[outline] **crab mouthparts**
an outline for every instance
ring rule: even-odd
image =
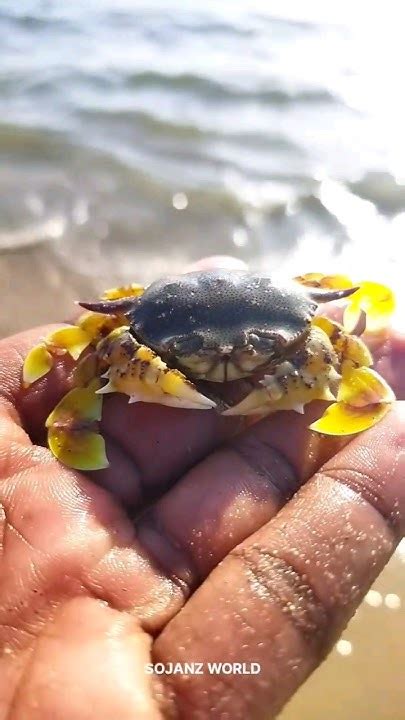
[[[238,378],[236,365],[231,361],[230,354],[233,350],[227,351],[221,348],[221,357],[217,363],[216,367],[213,369],[216,377],[218,374],[218,382],[226,382],[229,380],[236,379]]]
[[[187,370],[195,379],[203,379],[209,381],[222,383],[247,377],[259,369],[263,365],[268,363],[268,358],[258,353],[254,353],[238,350],[237,353],[232,346],[222,346],[216,349],[215,353],[204,355],[195,354],[188,357],[182,357],[180,363],[182,368]]]
[[[219,354],[225,358],[223,359],[229,360],[231,355],[235,348],[231,345],[225,345],[218,348],[218,350]]]
[[[226,354],[222,351],[221,354],[212,359],[210,368],[203,373],[201,377],[209,381],[222,383],[241,378],[246,374],[231,360],[230,353]]]

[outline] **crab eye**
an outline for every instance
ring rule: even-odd
[[[200,336],[196,335],[188,335],[174,338],[170,344],[170,351],[178,355],[190,355],[198,352],[202,348],[203,344],[203,340]]]
[[[270,355],[274,353],[276,342],[274,338],[267,337],[263,335],[256,333],[249,333],[248,339],[250,343],[256,351],[262,352]]]

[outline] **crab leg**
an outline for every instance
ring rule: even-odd
[[[23,386],[27,387],[48,373],[52,367],[54,357],[60,356],[67,353],[76,361],[83,352],[91,343],[93,339],[91,334],[81,327],[73,325],[60,328],[46,336],[38,345],[34,346],[26,356],[23,367]]]
[[[309,288],[328,289],[346,289],[352,287],[358,287],[349,298],[343,314],[343,324],[346,332],[353,332],[361,319],[362,312],[366,313],[366,328],[368,332],[377,333],[386,328],[395,309],[395,297],[391,289],[382,284],[368,281],[352,282],[350,278],[344,275],[325,275],[321,273],[309,273],[293,278],[298,282]]]
[[[299,361],[287,361],[277,366],[273,374],[265,375],[260,382],[261,387],[254,390],[237,405],[225,411],[224,415],[265,415],[281,410],[294,410],[302,414],[305,405],[313,400],[326,400],[331,401],[335,399],[340,376],[336,370],[337,358],[329,339],[320,328],[312,328],[311,333],[306,345],[301,354]]]
[[[108,465],[103,437],[97,432],[96,424],[101,418],[102,401],[104,395],[113,392],[123,393],[129,396],[129,403],[140,402],[157,403],[174,407],[197,409],[212,409],[216,403],[198,392],[192,383],[179,371],[170,369],[151,349],[139,343],[130,332],[128,326],[121,326],[111,331],[106,337],[100,340],[94,352],[86,357],[77,368],[74,379],[80,385],[88,383],[86,387],[76,387],[64,397],[47,419],[46,425],[48,429],[48,445],[55,456],[65,464],[76,469],[85,470],[100,469]],[[100,380],[93,375],[101,372],[100,368],[107,369],[100,378],[107,379],[107,383],[100,387]]]
[[[96,423],[101,419],[102,409],[102,398],[96,392],[100,384],[98,379],[94,379],[86,388],[75,388],[65,395],[48,417],[46,423],[48,431],[48,445],[54,456],[66,465],[75,469],[88,471],[101,469],[109,466],[105,451],[105,443],[103,438],[96,430]]]
[[[342,375],[337,395],[337,402],[328,407],[322,417],[311,425],[311,429],[324,434],[339,435],[346,435],[361,432],[379,422],[389,410],[391,404],[395,399],[395,395],[384,379],[370,367],[372,363],[372,355],[362,340],[358,337],[347,334],[342,326],[326,318],[318,317],[313,320],[313,324],[323,328],[330,339],[339,359],[340,371]]]
[[[25,359],[23,367],[23,387],[28,387],[48,373],[53,366],[55,356],[60,356],[67,353],[76,361],[90,344],[95,344],[111,330],[124,324],[125,318],[119,313],[107,316],[101,313],[88,311],[83,314],[77,319],[76,324],[60,328],[47,336],[28,353]],[[120,300],[126,298],[137,298],[143,293],[144,287],[138,284],[130,284],[130,285],[109,289],[104,292],[100,302]]]
[[[127,285],[108,289],[103,293],[102,298],[104,300],[113,300],[130,297],[139,297],[143,294],[144,290],[144,286],[134,283]]]
[[[390,405],[395,399],[394,393],[380,375],[370,368],[372,358],[367,348],[360,338],[347,334],[339,324],[322,317],[314,318],[313,326],[302,357],[293,362],[287,361],[278,366],[273,374],[265,376],[260,383],[262,387],[254,390],[239,404],[225,412],[226,415],[254,415],[259,417],[281,410],[293,410],[303,413],[305,405],[315,399],[330,401],[336,400],[326,410],[322,417],[311,425],[310,429],[324,434],[339,435],[346,435],[358,433],[374,425],[388,412]]]
[[[180,371],[168,368],[161,358],[149,348],[139,343],[130,332],[128,327],[124,326],[115,330],[100,343],[97,349],[97,354],[108,366],[108,371],[102,376],[108,380],[107,384],[98,390],[99,394],[118,392],[129,395],[129,402],[151,402],[176,407],[202,409],[212,409],[216,403],[198,392],[194,385]]]
[[[68,354],[75,360],[79,359],[82,354],[89,346],[97,344],[101,337],[123,323],[122,319],[115,316],[108,316],[92,312],[87,312],[78,317],[77,324],[60,328],[43,338],[41,342],[32,348],[25,358],[23,366],[23,387],[28,387],[48,373],[53,366],[55,358]]]

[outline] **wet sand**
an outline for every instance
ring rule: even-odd
[[[131,267],[136,266],[136,276],[130,271],[120,273],[117,264],[107,257],[103,259],[87,258],[82,262],[79,253],[75,264],[73,257],[69,256],[69,268],[65,261],[53,251],[51,243],[45,243],[38,246],[9,251],[0,255],[0,286],[2,290],[2,309],[0,315],[0,338],[37,325],[68,320],[75,311],[74,300],[96,298],[105,288],[130,282],[147,283],[162,273],[182,271],[191,262],[199,258],[198,250],[182,255],[174,253],[163,261],[159,255],[152,257],[147,253],[131,254]]]

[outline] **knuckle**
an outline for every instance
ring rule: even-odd
[[[379,515],[387,529],[396,536],[402,536],[401,525],[401,516],[397,504],[393,505],[387,500],[385,490],[386,480],[377,474],[374,476],[370,473],[353,468],[341,466],[343,467],[331,467],[322,469],[322,473],[317,473],[318,477],[323,476],[348,488],[364,502],[375,512]]]
[[[261,478],[271,487],[278,499],[281,506],[296,492],[300,485],[298,474],[282,452],[274,447],[264,439],[255,435],[250,434],[243,438],[236,439],[231,445],[232,450]]]
[[[255,591],[269,606],[275,605],[282,614],[286,622],[293,627],[314,656],[319,659],[323,658],[329,649],[334,638],[332,617],[330,611],[317,595],[311,584],[308,575],[299,571],[292,562],[276,552],[260,545],[253,545],[248,547],[241,546],[232,551],[230,555],[239,562],[243,564],[243,568],[250,584],[254,587]]]
[[[149,510],[138,519],[136,526],[136,534],[142,546],[171,582],[180,589],[186,601],[199,582],[199,576],[187,548],[179,544],[157,518],[156,512]]]

